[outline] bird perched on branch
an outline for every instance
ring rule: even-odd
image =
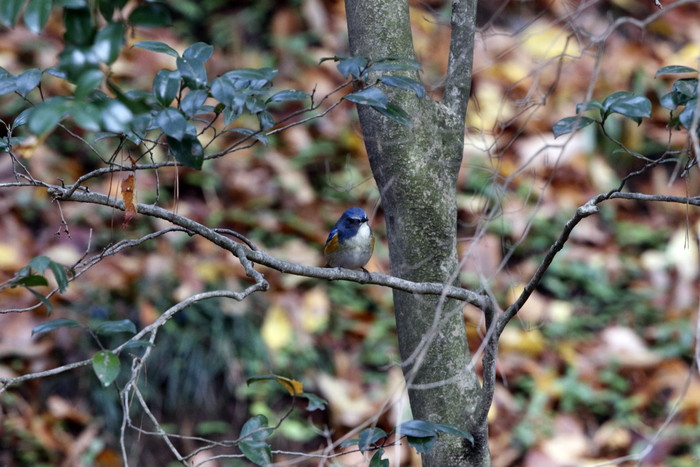
[[[374,237],[364,210],[357,207],[353,207],[346,210],[335,224],[328,237],[324,249],[324,255],[327,261],[327,267],[341,267],[351,269],[361,269],[366,272],[364,267],[372,256],[374,245]]]

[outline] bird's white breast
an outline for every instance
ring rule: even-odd
[[[353,237],[346,240],[345,243],[347,246],[361,248],[365,248],[371,239],[371,232],[370,228],[367,223],[363,223],[359,228],[357,234]]]

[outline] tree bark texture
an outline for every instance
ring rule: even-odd
[[[443,100],[417,99],[413,94],[384,87],[383,91],[413,117],[413,128],[399,125],[366,106],[358,105],[361,126],[372,170],[380,192],[386,220],[392,274],[405,279],[456,284],[459,269],[456,242],[456,183],[462,160],[464,141],[464,123],[471,78],[476,0],[454,0],[453,5],[450,59]],[[394,291],[394,301],[400,350],[414,418],[434,423],[447,423],[470,431],[475,439],[474,447],[468,440],[442,434],[435,447],[423,457],[424,466],[478,466],[490,464],[485,402],[476,373],[467,371],[470,360],[461,302]],[[384,57],[414,57],[408,6],[406,0],[346,0],[346,7],[351,55],[376,59]]]

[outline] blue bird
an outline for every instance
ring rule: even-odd
[[[361,269],[366,272],[364,267],[372,256],[374,245],[374,238],[372,230],[368,224],[368,219],[364,210],[357,207],[346,209],[331,231],[324,246],[324,255],[327,262],[327,267],[341,267],[351,269]]]

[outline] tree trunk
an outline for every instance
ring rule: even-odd
[[[443,101],[419,100],[411,93],[383,88],[386,94],[414,118],[413,128],[397,124],[368,107],[359,105],[358,110],[364,138],[372,170],[381,194],[386,221],[392,274],[412,281],[427,282],[457,283],[459,267],[456,246],[456,182],[462,159],[466,105],[469,93],[476,0],[454,0],[452,18],[453,36],[450,54],[450,67]],[[442,435],[430,453],[423,456],[424,466],[477,466],[490,464],[486,415],[490,398],[485,402],[476,374],[467,371],[470,358],[460,302],[394,291],[394,301],[400,350],[414,418],[430,422],[451,424],[471,432],[476,440],[473,447],[469,441],[450,435]],[[351,54],[375,59],[385,57],[415,57],[406,0],[346,0],[346,6]]]

